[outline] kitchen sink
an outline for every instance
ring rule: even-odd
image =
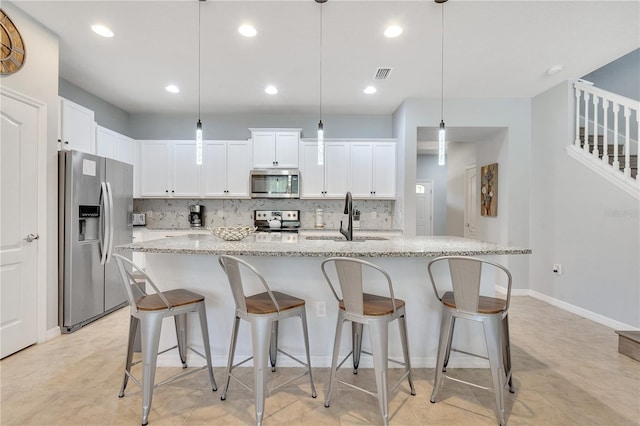
[[[339,237],[335,236],[306,236],[305,239],[308,240],[329,241],[344,242],[348,242],[344,237],[340,236]],[[388,238],[376,236],[365,236],[361,237],[354,237],[353,242],[362,242],[370,240],[377,241],[384,241],[388,240]]]

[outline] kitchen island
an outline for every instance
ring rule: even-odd
[[[405,300],[411,360],[414,367],[434,367],[440,322],[440,304],[433,293],[427,274],[426,265],[432,258],[443,255],[479,256],[492,259],[500,255],[530,254],[531,250],[456,237],[429,237],[374,239],[355,241],[334,240],[330,235],[318,237],[274,233],[270,234],[254,234],[238,242],[224,241],[212,235],[194,234],[137,243],[117,247],[117,252],[137,252],[145,254],[146,271],[160,289],[186,288],[205,295],[214,366],[225,366],[235,309],[227,278],[218,264],[217,255],[226,254],[241,257],[256,267],[264,276],[271,289],[288,293],[306,300],[312,367],[329,367],[330,363],[338,307],[331,291],[323,278],[320,268],[321,262],[328,257],[345,256],[363,258],[385,269],[393,280],[395,297]],[[300,323],[294,319],[283,322],[280,327],[279,346],[291,354],[304,354],[304,347],[299,337]],[[484,353],[484,342],[477,324],[455,324],[458,331],[456,338],[463,338],[466,343],[457,345],[463,350]],[[251,354],[250,334],[243,323],[240,331],[236,356],[239,361]],[[455,354],[450,361],[452,366],[482,367],[487,365],[483,360]],[[389,353],[392,358],[401,359],[400,342],[396,327],[390,327]],[[368,291],[382,295],[388,295],[387,284],[376,277],[371,282]],[[190,343],[197,348],[201,345],[197,321],[190,321]],[[168,323],[163,328],[161,347],[168,347],[174,339],[172,325]],[[167,353],[159,358],[159,365],[176,365],[177,356]],[[345,332],[341,346],[343,355],[351,349],[350,336]],[[247,295],[263,291],[258,281],[250,281]],[[483,294],[495,294],[495,285],[484,283]],[[369,350],[368,334],[365,329],[362,349]],[[286,357],[281,357],[278,365],[292,365]],[[361,367],[370,367],[368,356],[361,360]],[[485,275],[488,283],[496,283],[489,271]],[[434,270],[436,275],[445,274],[445,270]],[[195,365],[200,361],[195,357],[191,362]]]

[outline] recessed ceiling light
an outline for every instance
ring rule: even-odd
[[[273,95],[278,93],[278,91],[276,87],[272,85],[270,85],[265,88],[265,92],[268,94]]]
[[[553,66],[547,70],[547,74],[550,76],[558,73],[564,70],[564,65],[560,64],[558,64]]]
[[[384,35],[389,38],[393,38],[397,37],[402,34],[403,30],[400,26],[394,25],[390,25],[392,26],[387,27],[385,31],[384,30]]]
[[[364,89],[364,93],[367,94],[372,94],[376,93],[377,89],[373,86],[368,86]]]
[[[91,28],[94,32],[103,37],[110,38],[114,36],[114,34],[112,30],[111,31],[108,27],[98,24],[96,24],[91,26]]]
[[[179,87],[175,85],[169,85],[165,87],[165,89],[166,91],[172,93],[179,93],[180,91]]]
[[[256,36],[257,32],[255,28],[253,26],[246,24],[244,24],[238,28],[238,30],[243,36],[248,37],[252,37]]]

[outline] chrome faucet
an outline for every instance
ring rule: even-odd
[[[352,196],[350,192],[346,192],[344,214],[348,214],[348,226],[346,232],[343,228],[343,221],[340,221],[340,233],[344,235],[347,241],[353,241],[353,207]]]

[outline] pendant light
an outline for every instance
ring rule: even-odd
[[[324,130],[322,120],[322,47],[323,23],[322,4],[328,0],[314,0],[320,4],[320,47],[319,86],[319,111],[320,119],[318,124],[317,137],[317,149],[318,153],[317,164],[322,166],[324,163]]]
[[[443,119],[444,79],[444,3],[448,0],[434,0],[437,4],[442,4],[441,13],[441,18],[442,22],[441,29],[441,120],[439,125],[438,138],[438,165],[445,165],[446,142],[445,141],[445,124]]]
[[[207,0],[199,0],[198,3],[198,120],[196,126],[196,164],[201,166],[203,158],[203,133],[201,119],[200,114],[201,116],[201,46],[200,48],[201,40],[201,3]]]

